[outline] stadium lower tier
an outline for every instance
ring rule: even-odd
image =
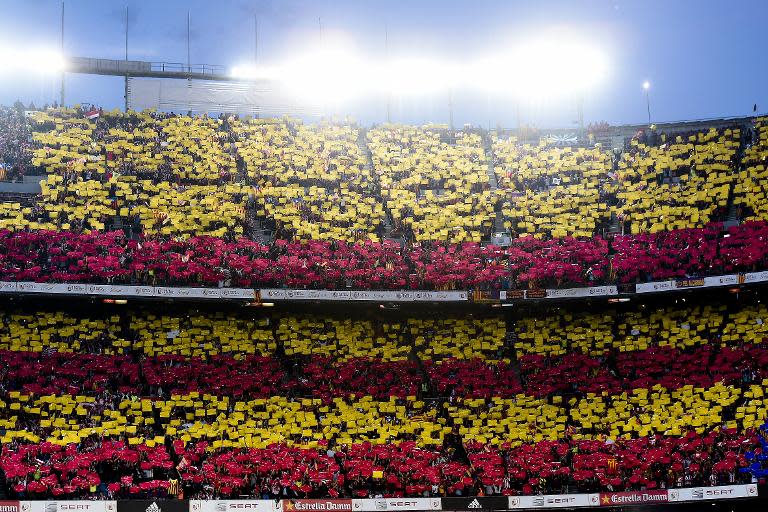
[[[224,497],[245,495],[269,497],[354,496],[412,496],[525,494],[560,491],[564,486],[574,486],[584,491],[647,489],[745,482],[745,477],[736,470],[746,463],[745,452],[756,443],[752,436],[742,436],[730,431],[717,431],[704,436],[692,434],[683,437],[606,441],[544,441],[512,448],[474,445],[460,458],[449,450],[420,449],[408,442],[392,445],[354,444],[339,450],[305,449],[274,445],[267,448],[212,449],[207,442],[185,443],[127,445],[122,442],[91,442],[63,447],[49,444],[25,445],[3,451],[2,466],[12,492],[20,497],[79,496],[130,497],[166,496],[171,481],[179,477],[185,496],[192,497],[209,494]]]
[[[449,245],[439,243],[407,246],[388,241],[356,243],[319,241],[289,242],[278,240],[269,246],[243,238],[231,242],[222,238],[200,237],[184,240],[164,238],[129,240],[120,232],[82,234],[66,231],[0,232],[0,279],[11,281],[117,283],[157,285],[224,286],[246,287],[261,286],[282,286],[295,288],[420,289],[515,289],[621,283],[730,273],[768,268],[768,222],[754,221],[724,230],[718,223],[704,228],[615,237],[610,242],[598,237],[590,239],[559,238],[545,241],[529,237],[515,239],[510,247],[482,246],[476,243]]]
[[[739,434],[734,430],[714,430],[702,435],[693,432],[677,437],[658,436],[633,439],[574,440],[569,438],[512,446],[507,443],[497,446],[470,443],[467,447],[419,448],[415,442],[379,445],[363,442],[336,448],[298,448],[276,443],[264,448],[221,448],[207,441],[187,442],[165,438],[139,444],[107,440],[92,436],[78,443],[64,446],[43,442],[35,444],[4,444],[0,464],[5,476],[6,496],[22,498],[136,498],[167,497],[179,493],[188,498],[226,497],[322,497],[524,495],[539,493],[558,493],[569,487],[583,492],[640,490],[705,485],[748,483],[752,477],[738,469],[748,465],[747,455],[758,445],[756,433]]]
[[[762,427],[768,416],[767,310],[758,296],[690,297],[687,304],[661,298],[652,305],[633,302],[608,309],[564,306],[500,314],[451,314],[427,306],[422,310],[305,311],[219,310],[216,304],[147,306],[78,303],[64,304],[15,297],[0,323],[0,487],[8,496],[27,499],[165,497],[183,492],[185,497],[297,497],[452,496],[617,491],[751,482],[754,470],[768,470]]]
[[[337,397],[327,402],[319,398],[237,398],[192,392],[170,395],[159,389],[149,397],[107,391],[91,395],[39,394],[9,391],[0,403],[1,465],[10,492],[22,497],[153,496],[166,491],[170,480],[180,480],[187,496],[206,495],[206,489],[218,496],[280,494],[295,497],[326,496],[520,494],[561,491],[564,486],[573,486],[583,492],[650,489],[659,487],[744,483],[752,477],[739,471],[753,464],[754,453],[762,453],[756,433],[768,413],[765,382],[742,386],[717,383],[708,387],[684,386],[674,390],[657,386],[621,392],[540,398],[519,394],[510,398],[477,398],[423,399],[413,396],[374,400],[372,396]]]

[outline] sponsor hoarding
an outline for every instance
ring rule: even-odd
[[[301,512],[308,511],[313,512],[348,511],[352,511],[352,499],[331,499],[327,500],[297,499],[295,500],[284,500],[281,502],[283,512]]]
[[[660,491],[642,491],[618,492],[600,493],[600,506],[642,505],[644,504],[665,503],[669,501],[668,493],[665,489]]]
[[[674,288],[684,288],[705,287],[705,280],[702,278],[694,278],[692,279],[681,279],[674,282]]]
[[[503,290],[499,292],[499,299],[503,301],[504,300],[520,300],[525,299],[526,295],[525,290]]]
[[[281,509],[279,503],[273,500],[190,500],[190,512],[277,512]]]
[[[746,485],[699,487],[676,489],[669,489],[669,501],[673,502],[684,501],[713,500],[758,497],[758,491],[756,483]]]
[[[705,283],[705,287],[720,286],[730,286],[734,285],[743,284],[744,279],[742,274],[731,274],[730,275],[726,275],[707,277],[704,279]]]
[[[760,271],[758,272],[752,272],[744,274],[743,279],[743,283],[751,283],[764,282],[768,281],[768,271]]]
[[[526,299],[540,299],[547,298],[547,289],[529,289],[531,290],[526,290],[525,295]]]
[[[353,499],[353,510],[361,512],[386,511],[416,511],[441,510],[441,502],[440,498],[382,498],[380,499]]]
[[[21,501],[20,503],[22,512],[116,512],[117,508],[116,501],[71,500],[55,501]]]
[[[75,500],[45,501],[0,501],[0,512],[338,512],[374,512],[378,511],[411,512],[444,510],[448,511],[546,509],[592,507],[614,507],[677,502],[711,501],[758,497],[758,486],[754,484],[741,485],[683,488],[670,490],[529,496],[491,497],[403,498],[358,499],[302,499],[277,501],[273,500],[127,500],[123,501]]]
[[[468,291],[431,291],[417,290],[413,291],[341,290],[313,290],[291,289],[260,289],[260,296],[262,301],[284,300],[346,301],[373,301],[396,302],[451,302],[468,300]]]
[[[323,290],[224,288],[164,287],[70,283],[40,283],[23,281],[15,282],[0,282],[0,293],[20,293],[66,295],[89,295],[119,297],[141,297],[201,299],[252,300],[258,297],[263,301],[298,301],[311,300],[315,301],[408,302],[467,302],[471,295],[466,291],[447,291],[411,290],[390,291],[382,290]],[[610,285],[578,288],[556,289],[506,290],[499,291],[499,300],[536,299],[558,299],[613,296],[622,293],[635,293],[639,294],[671,291],[685,289],[740,285],[768,281],[768,271],[652,282],[620,287]]]
[[[442,510],[456,511],[467,510],[506,510],[509,506],[509,501],[507,497],[450,497],[446,498],[441,498],[441,502]]]
[[[512,509],[561,508],[584,507],[594,506],[598,504],[599,498],[592,500],[590,494],[565,494],[563,495],[522,496],[515,496],[509,497],[509,508]]]
[[[239,288],[206,288],[184,287],[163,287],[116,285],[68,283],[4,282],[0,282],[0,292],[8,292],[63,295],[91,295],[117,297],[147,297],[170,298],[209,299],[254,299],[256,290]]]
[[[728,275],[714,276],[703,278],[692,278],[636,284],[636,293],[645,293],[660,292],[680,289],[701,288],[705,288],[723,286],[729,286],[741,284],[746,281],[744,277],[738,274],[730,274]]]
[[[546,289],[546,298],[580,298],[587,297],[610,296],[619,294],[616,286],[598,286],[596,287],[568,288],[566,289]]]
[[[644,293],[648,293],[668,291],[675,289],[675,281],[659,281],[657,282],[641,283],[637,284],[635,290],[637,294]]]
[[[119,501],[117,505],[117,512],[189,512],[189,504],[187,500],[165,500],[159,499],[157,500],[127,500]]]

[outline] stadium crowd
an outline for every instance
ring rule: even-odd
[[[768,347],[765,342],[767,310],[763,304],[737,302],[729,305],[703,304],[590,312],[557,309],[531,316],[521,315],[508,323],[496,316],[473,318],[440,315],[340,317],[285,313],[250,317],[221,312],[156,314],[148,309],[87,311],[80,309],[5,312],[0,333],[0,423],[2,486],[6,496],[30,498],[63,497],[168,497],[169,488],[189,498],[250,496],[267,497],[467,496],[635,490],[749,482],[753,478],[742,470],[759,450],[759,432],[768,408],[763,391],[768,379]]]
[[[31,131],[24,114],[23,107],[19,106],[12,108],[0,106],[0,181],[12,181],[23,177],[31,167],[32,151]]]
[[[756,473],[743,472],[762,455],[760,427],[768,414],[768,349],[765,305],[745,302],[662,305],[599,311],[550,310],[507,317],[432,313],[384,316],[293,313],[251,316],[211,311],[93,310],[37,305],[4,311],[0,329],[0,492],[9,498],[265,497],[469,496],[637,490],[750,482]],[[503,134],[386,124],[366,131],[350,122],[304,125],[300,120],[191,117],[148,112],[110,112],[73,108],[30,112],[0,110],[0,162],[16,176],[35,166],[47,171],[41,194],[28,203],[0,201],[0,280],[201,286],[393,289],[528,289],[639,282],[768,269],[768,218],[763,204],[768,147],[765,119],[755,119],[749,131],[734,127],[682,133],[641,134],[620,155],[594,148],[523,144]],[[506,248],[483,243],[500,223],[513,238]],[[265,226],[276,234],[274,241],[257,235]],[[736,207],[735,222],[722,223]]]
[[[763,268],[766,263],[766,219],[759,207],[761,177],[767,157],[765,119],[756,119],[748,132],[736,127],[667,135],[662,132],[636,137],[620,156],[602,149],[521,144],[513,137],[471,131],[453,132],[442,126],[412,127],[386,124],[366,131],[349,122],[305,125],[300,120],[190,117],[152,112],[110,112],[72,108],[28,112],[4,109],[1,121],[4,161],[25,161],[48,172],[39,197],[26,203],[0,200],[1,279],[222,286],[279,286],[313,288],[515,289],[634,283],[657,279],[693,277]],[[508,248],[482,244],[500,221],[513,238]],[[730,197],[744,223],[724,229],[722,225]],[[499,189],[492,188],[487,174],[494,168]],[[267,240],[256,233],[265,227],[276,235]],[[606,229],[614,221],[627,229],[611,232]]]

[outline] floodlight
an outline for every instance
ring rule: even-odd
[[[648,90],[650,87],[650,82],[646,80],[646,81],[643,82],[642,86],[644,90]]]
[[[451,88],[460,81],[461,75],[458,67],[432,59],[420,58],[403,58],[395,59],[375,70],[372,85],[382,91],[399,95],[417,95],[433,93],[437,91]]]
[[[367,86],[366,81],[369,77],[368,68],[352,49],[346,45],[336,44],[327,44],[322,47],[301,52],[281,63],[273,66],[240,65],[232,68],[229,74],[234,78],[245,80],[273,80],[279,82],[289,91],[301,98],[314,102],[336,101],[349,98],[363,91]]]
[[[513,46],[505,53],[488,56],[476,63],[469,74],[478,77],[477,85],[500,92],[511,91],[515,96],[526,99],[549,98],[582,93],[591,89],[600,83],[608,72],[607,60],[603,52],[592,46],[576,42],[545,39],[539,41],[535,40]]]
[[[405,55],[392,57],[383,62],[362,58],[353,51],[353,45],[347,42],[324,43],[320,47],[297,53],[291,58],[273,67],[238,66],[232,69],[232,77],[244,79],[273,79],[282,82],[286,89],[308,99],[327,101],[346,99],[364,92],[375,92],[399,95],[424,95],[447,91],[459,85],[512,93],[520,98],[533,99],[580,94],[593,88],[604,79],[608,68],[606,55],[596,47],[578,41],[574,38],[552,37],[527,38],[523,44],[511,45],[508,51],[460,63],[422,56]]]
[[[236,66],[231,69],[230,74],[233,78],[245,80],[273,80],[279,78],[279,72],[275,67],[265,66],[242,65],[240,66]]]
[[[61,53],[52,50],[35,48],[31,49],[13,48],[15,47],[0,45],[0,71],[22,71],[38,73],[49,73],[62,71],[65,67],[65,61]]]
[[[299,95],[311,100],[324,101],[336,101],[358,95],[365,87],[365,81],[368,76],[364,62],[350,49],[339,46],[331,46],[308,52],[286,63],[278,68],[279,79],[291,90]]]

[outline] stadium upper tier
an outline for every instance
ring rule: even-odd
[[[103,112],[94,121],[75,108],[24,113],[2,108],[0,118],[0,160],[8,178],[36,169],[45,172],[41,195],[0,200],[1,247],[0,278],[24,280],[327,288],[536,288],[639,281],[763,269],[768,251],[768,210],[765,197],[768,125],[763,117],[746,126],[668,134],[654,131],[634,137],[620,153],[595,146],[590,148],[524,144],[507,135],[473,130],[453,132],[444,127],[385,125],[366,130],[351,124],[306,125],[296,120],[189,117],[143,112]],[[508,248],[479,245],[500,229],[512,237]],[[724,230],[722,221],[753,221]],[[263,229],[273,230],[274,239],[264,237]]]
[[[751,464],[768,406],[768,346],[765,341],[768,310],[763,304],[734,300],[586,312],[558,309],[508,317],[384,312],[343,315],[300,313],[250,314],[172,308],[160,314],[148,309],[110,309],[73,304],[67,309],[21,306],[1,312],[0,370],[0,487],[12,498],[166,497],[174,479],[186,498],[254,496],[273,497],[502,495],[635,490],[749,482],[751,476],[740,470]]]
[[[647,130],[627,142],[622,152],[595,144],[590,147],[566,147],[542,140],[539,144],[523,143],[508,134],[472,129],[453,131],[438,125],[423,126],[383,125],[368,129],[347,123],[305,124],[295,119],[247,119],[176,116],[151,112],[101,112],[97,119],[89,119],[80,108],[24,112],[4,108],[0,110],[0,165],[10,179],[36,168],[47,175],[40,195],[28,204],[0,202],[0,219],[7,228],[85,231],[103,231],[113,226],[129,226],[146,235],[231,237],[250,234],[256,225],[272,228],[279,239],[359,241],[401,237],[417,242],[480,243],[501,229],[513,237],[529,235],[539,238],[592,237],[620,231],[637,234],[702,227],[721,220],[768,220],[764,197],[768,130],[765,118],[743,121],[726,128],[704,127],[691,132]]]

